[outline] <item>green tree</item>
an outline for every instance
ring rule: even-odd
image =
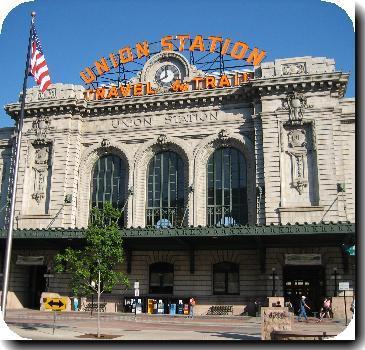
[[[91,212],[91,222],[85,233],[85,244],[82,249],[77,249],[70,247],[66,248],[63,252],[56,255],[55,260],[55,268],[56,272],[67,272],[71,274],[71,285],[74,295],[85,296],[91,295],[96,290],[95,285],[100,277],[101,288],[100,293],[104,292],[110,292],[116,284],[120,284],[126,287],[130,285],[128,279],[122,272],[116,270],[116,266],[123,261],[123,254],[122,239],[119,232],[118,223],[122,214],[119,210],[112,207],[111,203],[106,202],[102,208],[93,208]]]

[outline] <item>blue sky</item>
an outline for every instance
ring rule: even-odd
[[[33,2],[21,4],[11,11],[5,19],[0,37],[0,64],[2,68],[2,82],[0,86],[0,127],[14,125],[3,109],[4,104],[16,101],[22,88],[31,11],[37,11],[36,26],[43,48],[53,82],[83,84],[78,73],[99,58],[128,45],[132,46],[137,42],[145,40],[149,42],[159,41],[164,35],[188,34],[192,35],[201,34],[205,37],[212,35],[244,41],[251,47],[255,46],[268,52],[265,62],[280,58],[300,56],[323,56],[335,59],[337,70],[349,72],[351,76],[346,97],[353,97],[355,93],[355,38],[351,21],[345,12],[336,5],[315,0],[199,0],[170,1],[166,0],[145,1],[91,0],[37,0]],[[28,88],[35,84],[31,76],[28,80]]]

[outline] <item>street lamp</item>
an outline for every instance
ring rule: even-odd
[[[134,283],[134,298],[135,306],[134,304],[135,317],[136,319],[137,309],[137,298],[139,295],[139,282],[137,279]]]
[[[276,295],[276,286],[275,281],[278,277],[277,276],[276,269],[274,266],[272,269],[272,276],[270,276],[270,280],[271,278],[273,282],[272,287],[272,297],[275,297]]]
[[[342,277],[338,274],[336,266],[334,269],[333,267],[333,274],[331,275],[331,279],[334,279],[334,285],[335,283],[334,291],[334,295],[336,298],[337,294],[337,280],[341,278]]]

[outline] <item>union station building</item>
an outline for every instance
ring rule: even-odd
[[[123,238],[125,258],[121,268],[132,284],[128,290],[117,285],[111,293],[101,296],[109,311],[126,311],[128,302],[134,295],[133,282],[138,281],[143,312],[147,312],[147,298],[163,300],[165,313],[169,304],[194,297],[197,301],[196,312],[205,315],[211,305],[233,305],[234,315],[249,312],[255,300],[265,305],[269,296],[282,296],[294,303],[305,294],[309,304],[318,310],[324,297],[339,295],[338,282],[348,281],[351,289],[355,288],[355,258],[346,254],[346,248],[355,243],[355,98],[344,98],[349,74],[337,70],[333,59],[322,57],[295,57],[261,63],[250,73],[225,74],[234,84],[208,78],[180,54],[163,52],[150,58],[127,90],[123,86],[122,96],[108,96],[111,92],[103,89],[87,90],[81,85],[55,84],[43,95],[36,86],[27,91],[15,210],[15,224],[9,286],[8,308],[39,308],[41,293],[50,292],[71,298],[70,275],[54,273],[53,257],[68,246],[81,246],[92,207],[109,201],[124,212],[120,232]],[[1,263],[4,259],[8,217],[7,201],[14,144],[14,128],[2,128],[0,132],[1,205],[0,222]],[[20,101],[5,106],[6,112],[16,121],[19,116]],[[187,83],[184,88],[174,92],[169,88],[176,77]]]

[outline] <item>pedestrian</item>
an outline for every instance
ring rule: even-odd
[[[331,302],[330,298],[325,298],[323,302],[323,305],[320,311],[320,317],[318,322],[321,322],[326,315],[328,319],[329,318],[332,316],[330,315],[331,309]]]
[[[192,296],[189,301],[190,307],[189,314],[189,318],[193,318],[194,314],[194,308],[196,304],[196,302],[194,298]]]
[[[309,311],[310,309],[310,308],[306,303],[305,301],[306,297],[304,296],[303,295],[300,301],[300,307],[298,317],[298,321],[299,323],[302,316],[305,318],[306,322],[308,322],[308,318],[306,312],[306,307]]]
[[[355,298],[354,298],[351,304],[350,310],[354,315],[355,311]]]

